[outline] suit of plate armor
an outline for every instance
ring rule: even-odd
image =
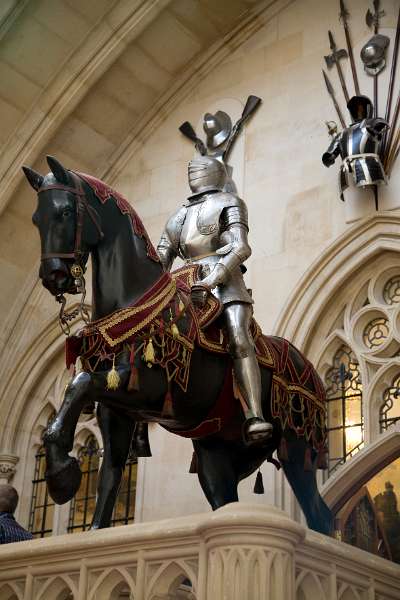
[[[261,406],[261,379],[253,342],[249,331],[253,301],[244,283],[241,266],[252,252],[247,240],[248,228],[248,217],[246,205],[241,199],[232,193],[222,191],[226,180],[225,164],[214,157],[200,155],[189,163],[189,184],[193,193],[188,200],[168,221],[157,248],[158,253],[165,269],[169,271],[177,255],[188,263],[198,263],[202,265],[202,279],[198,283],[211,291],[225,305],[223,313],[228,334],[229,347],[233,360],[235,377],[248,407],[245,426],[245,435],[249,442],[262,440],[271,435],[272,425],[264,421]]]
[[[378,152],[382,134],[388,126],[385,120],[380,118],[372,118],[373,110],[371,101],[366,96],[355,96],[348,103],[349,110],[354,122],[347,128],[335,136],[326,152],[322,155],[322,160],[325,166],[331,166],[339,155],[343,159],[339,174],[340,197],[343,201],[343,191],[348,188],[348,175],[352,174],[356,186],[366,186],[386,183],[387,179]]]

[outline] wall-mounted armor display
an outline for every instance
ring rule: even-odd
[[[351,125],[336,135],[322,157],[322,161],[326,167],[332,166],[339,155],[343,159],[339,174],[340,196],[343,201],[343,192],[349,185],[348,177],[352,176],[356,186],[368,186],[386,183],[387,179],[378,151],[382,135],[388,126],[385,120],[380,118],[373,118],[373,108],[371,100],[365,96],[353,96],[347,106],[353,121]]]
[[[332,53],[324,58],[328,68],[336,65],[344,97],[351,116],[351,123],[348,127],[342,111],[341,105],[331,81],[323,70],[323,74],[326,87],[343,130],[332,139],[329,147],[322,157],[323,164],[329,168],[339,155],[342,160],[339,176],[340,198],[344,199],[343,192],[349,185],[351,177],[356,187],[373,188],[375,199],[375,209],[379,210],[378,186],[388,182],[394,164],[400,152],[400,129],[397,125],[400,112],[400,94],[398,97],[392,118],[391,114],[400,41],[400,10],[399,8],[386,101],[385,118],[379,116],[379,101],[378,87],[380,76],[385,67],[390,38],[379,33],[381,22],[386,13],[381,8],[380,0],[373,0],[373,10],[368,9],[365,18],[367,26],[372,29],[374,34],[362,47],[360,57],[366,73],[373,78],[373,101],[361,93],[349,27],[349,13],[345,5],[345,0],[340,0],[340,20],[343,24],[346,41],[347,52],[336,48],[332,32],[327,32]],[[349,101],[347,86],[339,59],[343,62],[348,57],[350,64],[355,94]],[[334,129],[331,124],[328,128],[330,136]]]

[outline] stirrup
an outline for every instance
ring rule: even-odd
[[[243,427],[243,431],[245,443],[249,445],[256,444],[260,444],[264,443],[269,440],[272,436],[273,432],[273,428],[272,424],[267,422],[263,419],[259,417],[251,417],[245,421]]]

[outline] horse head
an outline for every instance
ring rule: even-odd
[[[54,296],[58,297],[65,293],[75,294],[81,292],[79,282],[83,276],[90,251],[97,245],[102,238],[101,223],[99,215],[90,202],[91,190],[76,173],[65,168],[54,157],[46,156],[51,172],[44,176],[24,165],[23,170],[31,186],[36,190],[38,197],[38,206],[32,217],[33,222],[39,231],[41,242],[41,262],[39,274],[43,284]]]

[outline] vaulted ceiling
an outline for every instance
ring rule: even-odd
[[[248,19],[257,19],[257,12],[275,1],[252,0],[2,0],[0,8],[0,275],[4,283],[0,300],[1,322],[6,316],[39,256],[38,241],[30,221],[35,201],[34,195],[22,178],[21,165],[27,164],[42,172],[47,172],[44,159],[46,154],[54,154],[69,167],[110,178],[120,157],[135,140],[144,140],[149,133],[149,123],[161,122],[176,93],[186,89],[195,73],[206,72],[218,47],[223,45],[229,52],[229,40]]]

